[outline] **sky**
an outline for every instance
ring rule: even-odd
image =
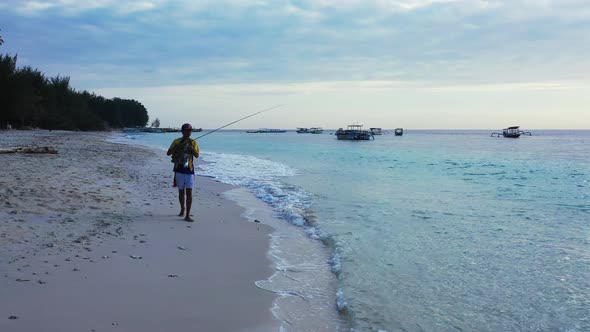
[[[370,127],[421,129],[498,129],[517,124],[526,129],[590,129],[590,0],[202,0],[102,0],[3,0],[0,4],[0,35],[4,40],[0,53],[18,54],[18,64],[32,66],[51,76],[69,75],[74,89],[92,91],[107,97],[137,99],[147,107],[151,120],[159,118],[162,125],[176,127],[187,121],[196,127],[215,128],[255,112],[277,105],[283,106],[236,124],[233,128],[271,127],[276,128],[314,127],[339,128],[355,122]]]

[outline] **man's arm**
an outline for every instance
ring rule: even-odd
[[[173,147],[170,147],[167,151],[167,156],[169,156],[173,154],[176,150],[177,149],[177,145]]]
[[[197,158],[199,157],[199,149],[197,144],[195,140],[193,140],[191,146],[191,152],[194,157]]]
[[[167,156],[169,156],[176,152],[176,151],[178,148],[180,144],[175,144],[174,140],[170,147],[167,151]]]

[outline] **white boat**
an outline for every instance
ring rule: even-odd
[[[260,128],[262,129],[254,130],[247,131],[247,133],[285,133],[286,131],[287,130],[278,129]]]
[[[376,135],[382,135],[382,128],[378,128],[374,127],[375,128],[370,128],[371,134]]]
[[[352,125],[348,125],[348,127],[345,131],[342,127],[338,129],[335,134],[338,140],[369,140],[374,139],[373,135],[370,131],[366,130],[362,130],[362,125],[354,124]]]
[[[315,134],[322,134],[323,132],[323,128],[319,127],[315,127],[313,128],[309,129],[310,133]]]

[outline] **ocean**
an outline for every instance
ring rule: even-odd
[[[515,139],[490,137],[491,131],[429,131],[407,130],[401,138],[389,132],[371,141],[338,141],[329,129],[320,135],[298,134],[293,131],[281,134],[248,134],[241,130],[215,132],[198,141],[205,164],[196,172],[239,187],[283,224],[273,238],[271,253],[277,267],[277,276],[257,283],[259,287],[276,291],[283,300],[272,311],[284,322],[285,330],[422,331],[590,331],[590,131],[533,130],[533,136]],[[178,134],[127,135],[136,142],[165,149]],[[238,192],[230,194],[247,206],[255,204]]]

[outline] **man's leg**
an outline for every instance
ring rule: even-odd
[[[192,204],[192,189],[190,188],[186,188],[186,212],[185,221],[194,221],[190,216],[190,212]]]
[[[183,189],[179,189],[179,203],[180,201],[181,210],[178,216],[182,216],[181,217],[184,215],[185,207],[185,193],[184,195],[185,190],[184,187]]]
[[[185,177],[186,183],[186,215],[184,220],[190,222],[195,221],[190,217],[190,213],[192,205],[192,194],[193,190],[192,189],[194,186],[194,175],[188,175]]]

